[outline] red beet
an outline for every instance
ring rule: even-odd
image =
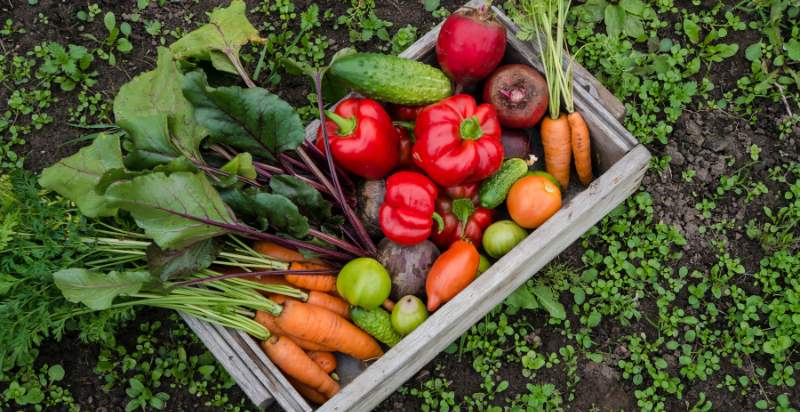
[[[532,67],[521,64],[510,64],[498,68],[487,81],[484,86],[483,97],[484,101],[492,104],[496,109],[502,126],[514,128],[525,128],[532,127],[540,121],[548,107],[548,90],[546,81],[542,75]]]
[[[504,151],[504,159],[519,158],[527,160],[530,154],[529,139],[526,133],[522,130],[516,129],[503,128],[501,138]]]
[[[449,16],[445,21],[439,34],[436,45],[437,58],[440,66],[445,73],[459,85],[464,86],[473,84],[489,75],[499,64],[504,54],[506,46],[506,28],[496,21],[491,11],[488,7],[483,6],[478,9],[467,9],[459,11]]]

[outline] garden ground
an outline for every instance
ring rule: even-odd
[[[640,190],[380,405],[379,410],[751,410],[791,410],[800,408],[797,380],[800,369],[800,179],[800,4],[787,0],[691,1],[592,0],[575,4],[568,39],[574,50],[583,45],[577,59],[627,105],[626,126],[655,156]],[[205,21],[206,12],[222,2],[145,0],[81,2],[18,0],[0,4],[0,133],[0,168],[38,171],[86,143],[77,138],[93,131],[86,126],[110,122],[110,103],[118,88],[136,74],[154,67],[156,45],[166,44]],[[165,311],[143,310],[100,343],[83,343],[75,330],[58,342],[46,340],[34,364],[0,372],[0,408],[10,410],[120,410],[133,401],[170,410],[249,410],[253,407],[177,317]],[[454,1],[263,1],[248,1],[249,17],[268,40],[264,59],[259,64],[260,47],[245,51],[243,59],[256,81],[301,108],[307,120],[314,116],[306,80],[285,74],[270,56],[287,55],[317,64],[341,47],[399,52],[458,6]],[[531,290],[542,285],[550,289],[562,306],[539,304]],[[513,3],[498,4],[513,12]]]

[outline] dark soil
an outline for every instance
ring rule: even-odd
[[[751,172],[754,179],[765,179],[768,168],[800,159],[797,150],[785,150],[787,142],[778,141],[776,122],[784,115],[780,106],[766,107],[753,124],[747,119],[740,119],[722,111],[686,112],[675,126],[668,145],[652,145],[649,149],[655,154],[671,156],[670,167],[660,174],[648,173],[643,183],[653,197],[656,219],[679,228],[688,241],[680,265],[691,267],[709,267],[715,254],[706,247],[708,234],[701,234],[702,218],[690,193],[711,193],[722,174],[731,174],[727,161],[734,158],[734,168],[744,165],[749,159],[749,146],[754,143],[762,148],[761,159]],[[579,383],[569,410],[582,411],[597,407],[601,410],[636,410],[634,389],[615,367],[618,358],[626,356],[626,350],[615,343],[620,336],[631,332],[617,327],[605,329],[601,326],[593,339],[602,352],[615,355],[601,364],[587,362],[578,364]],[[0,3],[0,16],[10,18],[31,29],[27,35],[18,37],[14,49],[25,51],[44,41],[84,44],[89,41],[80,35],[91,32],[102,38],[105,34],[101,15],[92,23],[83,25],[74,17],[77,11],[86,7],[85,2],[42,0],[34,7],[11,4],[23,2]],[[67,373],[64,383],[84,410],[121,411],[128,400],[122,385],[109,392],[102,391],[103,377],[93,372],[99,351],[95,345],[80,344],[76,336],[70,334],[61,343],[43,346],[39,363],[62,363]],[[54,123],[30,135],[24,151],[27,168],[36,171],[77,150],[80,144],[65,144],[86,132],[68,125],[66,108],[77,104],[76,93],[54,92],[59,100],[56,104],[64,108],[54,114]],[[109,101],[120,86],[138,73],[153,68],[155,56],[155,40],[144,32],[141,24],[136,24],[131,39],[135,50],[121,58],[115,68],[102,63],[96,90],[103,90]],[[778,194],[772,191],[744,209],[734,202],[719,201],[716,214],[737,221],[729,241],[737,256],[751,257],[743,262],[749,271],[755,268],[762,253],[758,245],[745,237],[743,223],[761,213],[761,205],[779,203]],[[480,391],[482,379],[468,362],[459,361],[457,354],[440,354],[408,382],[415,387],[431,376],[444,376],[451,381],[457,398]],[[163,7],[151,7],[142,12],[142,19],[159,19],[165,28],[187,27],[187,20],[203,22],[205,13],[226,0],[199,1],[167,1]],[[378,1],[377,15],[394,23],[394,29],[410,24],[417,26],[420,35],[430,29],[436,21],[416,1]],[[699,392],[705,392],[717,410],[751,410],[757,396],[738,397],[715,387],[716,381],[689,386],[684,396],[694,400]],[[530,382],[516,369],[500,370],[499,375],[510,382],[508,393],[523,393],[527,383],[553,383],[566,394],[565,372],[562,366],[543,370]],[[738,55],[714,67],[710,74],[717,91],[733,89],[737,79],[749,70],[741,49]],[[275,91],[294,104],[305,104],[310,85],[305,79],[286,76]],[[202,405],[204,400],[188,394],[183,388],[165,390],[169,393],[168,410],[193,411],[216,410]],[[549,331],[543,316],[535,314],[529,319],[546,350],[558,350],[564,339],[560,334]],[[382,411],[419,410],[418,398],[395,393],[379,406]],[[347,2],[333,1],[294,0],[300,11],[313,2],[319,4],[321,11],[332,9],[337,16],[345,13]],[[97,0],[104,12],[110,10],[120,16],[134,9],[135,1]],[[332,51],[349,43],[346,31],[325,29],[324,33],[333,41]],[[747,45],[760,34],[746,31],[730,35],[729,41]],[[574,244],[559,257],[566,261],[577,261],[583,250]],[[698,174],[687,184],[675,170],[694,169]],[[119,333],[121,339],[137,336],[139,332],[134,324]],[[735,366],[724,364],[717,376],[736,375]],[[49,16],[50,25],[33,25],[39,12]],[[237,403],[244,395],[236,388],[227,391],[233,403]],[[652,335],[652,326],[643,322],[630,327]],[[165,312],[147,311],[140,315],[149,318],[165,318]],[[685,410],[688,406],[674,399],[667,410]],[[256,26],[262,25],[263,13],[249,15]],[[9,91],[0,88],[0,101],[6,101]],[[458,1],[443,1],[451,11]],[[198,354],[203,348],[198,344],[190,349]],[[161,339],[170,339],[166,325]],[[754,359],[756,367],[765,364],[764,360]],[[247,0],[251,9],[260,1]],[[435,365],[444,365],[438,372]]]

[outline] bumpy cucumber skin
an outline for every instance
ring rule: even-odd
[[[353,306],[350,310],[350,314],[351,318],[356,325],[375,338],[379,341],[391,347],[397,344],[403,338],[400,334],[394,330],[391,324],[391,317],[389,313],[380,307],[373,309],[366,309]]]
[[[419,105],[433,103],[450,96],[452,92],[451,81],[441,70],[423,63],[395,56],[372,53],[358,53],[337,59],[329,69],[328,73],[365,97],[391,103],[407,105]]]
[[[513,158],[505,161],[497,172],[481,183],[479,190],[479,200],[482,207],[486,208],[493,209],[500,205],[506,198],[510,189],[514,183],[528,172],[528,165],[524,160],[517,158]]]

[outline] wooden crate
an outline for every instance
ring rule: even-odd
[[[342,391],[317,410],[319,411],[368,411],[377,405],[480,319],[637,189],[649,164],[650,154],[620,123],[625,111],[624,106],[582,67],[576,65],[574,98],[576,107],[583,115],[590,129],[597,179],[586,189],[574,182],[566,194],[563,208],[454,298],[433,314],[429,319],[350,382],[343,382]],[[314,410],[289,384],[277,368],[266,358],[255,341],[244,333],[209,324],[185,315],[185,320],[219,361],[224,366],[255,405],[263,408],[275,400],[287,411],[309,411]],[[505,63],[528,63],[541,70],[536,44],[519,41],[515,36],[517,29],[507,16],[495,8],[495,13],[508,30],[508,44]],[[401,55],[405,57],[435,63],[434,46],[440,29],[439,25],[426,34]],[[306,129],[309,137],[314,136],[318,124],[313,123]],[[472,0],[465,6],[478,7],[482,0]]]

